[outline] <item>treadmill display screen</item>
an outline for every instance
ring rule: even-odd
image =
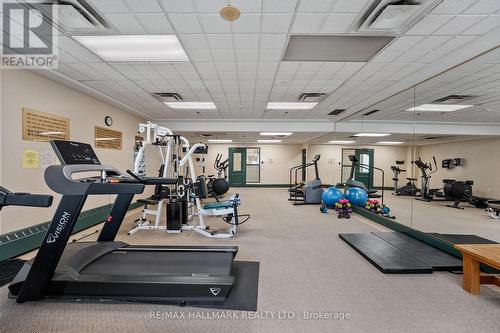
[[[93,149],[89,144],[71,141],[52,140],[51,144],[61,164],[65,165],[82,164],[92,164],[99,165],[101,164],[95,153]]]

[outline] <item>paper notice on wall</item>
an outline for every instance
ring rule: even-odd
[[[41,151],[40,160],[40,164],[41,168],[46,168],[49,166],[54,165],[54,152],[53,154],[52,150],[46,150],[46,149]]]
[[[31,149],[24,149],[23,152],[23,160],[22,167],[25,168],[39,168],[40,166],[40,151]]]

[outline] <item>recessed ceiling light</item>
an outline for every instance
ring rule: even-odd
[[[233,141],[230,139],[210,139],[206,141],[209,141],[207,142],[216,143],[230,143]]]
[[[256,141],[259,143],[279,143],[283,141],[279,139],[278,139],[261,139]]]
[[[357,141],[349,140],[331,140],[333,141],[329,141],[328,143],[333,144],[351,144],[356,142]]]
[[[405,142],[395,141],[381,141],[376,143],[378,144],[393,145],[403,144]]]
[[[268,102],[267,105],[266,109],[269,110],[307,110],[312,109],[319,103],[313,102]]]
[[[215,110],[217,109],[216,105],[212,102],[164,102],[166,105],[173,109],[186,109],[205,110]]]
[[[469,105],[449,104],[424,104],[405,110],[408,111],[419,111],[440,112],[448,112],[455,111],[466,108],[474,106],[475,105]]]
[[[101,35],[99,36],[71,36],[76,40],[96,54],[104,60],[109,61],[165,61],[169,62],[184,61],[189,61],[187,56],[179,41],[175,35]]]
[[[292,132],[260,132],[260,135],[263,136],[289,136],[293,134]]]
[[[354,135],[354,136],[359,137],[382,137],[391,135],[392,134],[382,133],[359,133]]]

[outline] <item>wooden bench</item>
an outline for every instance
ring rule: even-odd
[[[480,284],[492,284],[500,286],[500,277],[489,275],[480,275],[480,265],[481,263],[500,270],[500,244],[456,244],[453,246],[463,254],[463,289],[472,294],[478,295],[480,291]]]

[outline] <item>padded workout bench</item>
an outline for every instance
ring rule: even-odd
[[[463,254],[463,289],[474,295],[479,295],[480,289],[480,284],[494,284],[500,287],[500,277],[488,275],[480,275],[480,263],[484,264],[500,270],[500,244],[457,244],[453,246]]]

